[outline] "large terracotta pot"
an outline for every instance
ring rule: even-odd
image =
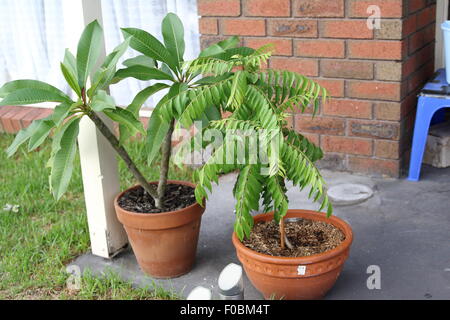
[[[160,213],[151,213],[147,214],[131,212],[123,209],[118,205],[118,201],[126,191],[139,187],[135,186],[117,195],[114,201],[114,204],[117,216],[120,222],[124,225],[128,238],[141,269],[146,273],[156,278],[170,278],[180,276],[188,272],[192,269],[195,259],[200,227],[201,221],[201,217],[205,209],[196,202],[188,207],[175,211]],[[186,185],[196,187],[192,183],[181,181],[176,181],[172,180],[167,183]],[[150,182],[155,185],[158,182]]]
[[[335,216],[327,218],[325,214],[319,212],[306,210],[289,210],[285,218],[303,218],[330,223],[339,228],[345,235],[345,240],[337,247],[324,253],[303,257],[276,257],[259,253],[244,246],[233,232],[232,240],[237,252],[237,256],[241,262],[248,277],[254,286],[264,295],[265,299],[285,299],[289,300],[312,299],[320,299],[331,289],[338,277],[348,256],[353,237],[351,228],[347,223]],[[273,212],[258,215],[254,216],[255,223],[259,221],[269,221],[273,219]]]

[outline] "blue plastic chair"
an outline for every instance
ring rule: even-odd
[[[430,124],[438,123],[443,121],[445,117],[445,108],[450,108],[450,87],[446,80],[445,69],[439,69],[435,78],[426,84],[419,95],[415,123],[412,148],[409,171],[408,180],[413,181],[418,181],[419,179],[422,161],[429,130]]]

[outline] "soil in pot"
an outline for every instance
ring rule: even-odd
[[[325,252],[335,248],[345,240],[345,236],[340,229],[330,224],[321,221],[299,218],[294,221],[289,221],[285,222],[285,226],[286,236],[293,248],[288,248],[282,249],[280,246],[280,238],[279,225],[274,221],[261,221],[256,223],[249,238],[244,239],[243,244],[248,248],[260,253],[273,256],[290,257],[299,257],[308,256]]]
[[[155,207],[154,199],[147,193],[144,190],[141,186],[129,190],[122,195],[118,202],[121,208],[132,212],[149,214],[167,212],[179,210],[189,206],[196,202],[194,192],[195,189],[187,185],[173,184],[167,184],[163,204],[164,210]]]

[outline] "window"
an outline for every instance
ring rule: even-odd
[[[0,86],[9,81],[17,79],[35,79],[47,82],[65,91],[69,90],[60,71],[60,63],[63,59],[65,48],[69,48],[75,55],[78,40],[84,26],[83,19],[82,0],[2,0],[0,6]],[[106,49],[108,53],[123,40],[120,27],[134,27],[143,29],[151,33],[161,40],[160,26],[163,18],[167,12],[173,12],[179,15],[184,24],[186,45],[185,60],[193,59],[198,53],[199,47],[198,18],[196,0],[101,0],[103,23]],[[111,87],[111,91],[118,105],[128,105],[137,92],[150,84],[133,79],[128,79]],[[130,48],[122,60],[139,55]],[[146,106],[150,107],[154,105],[152,100],[148,100]]]

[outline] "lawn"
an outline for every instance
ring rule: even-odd
[[[156,286],[136,289],[129,283],[122,282],[116,275],[110,274],[101,279],[93,277],[89,272],[83,274],[80,291],[70,291],[65,284],[68,276],[65,270],[66,264],[79,255],[88,251],[90,246],[86,214],[83,198],[83,192],[79,162],[77,158],[73,177],[67,192],[60,201],[56,202],[49,193],[48,178],[49,170],[46,166],[50,151],[50,144],[46,143],[37,151],[28,154],[25,148],[21,147],[14,156],[8,159],[4,151],[14,138],[12,135],[0,134],[0,299],[167,299],[176,298],[176,293],[166,291]],[[129,145],[128,150],[148,179],[154,181],[158,176],[157,166],[147,167],[144,160],[143,143],[138,140]],[[133,177],[127,172],[124,163],[119,162],[121,185],[122,189],[134,184]],[[172,167],[170,179],[191,180],[191,170]],[[19,205],[18,212],[3,210],[6,205]]]

